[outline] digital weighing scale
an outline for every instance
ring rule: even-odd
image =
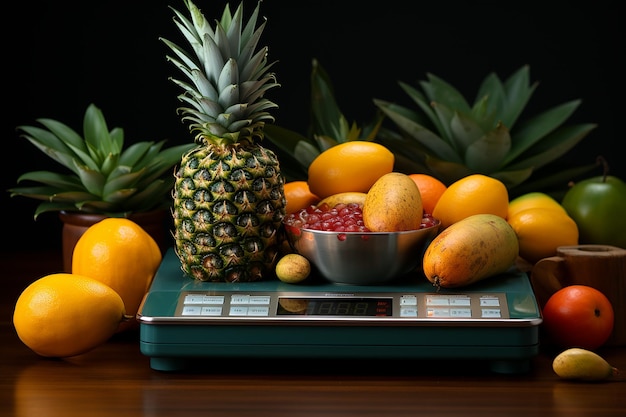
[[[309,277],[306,284],[287,284],[276,279],[247,283],[213,283],[199,281],[184,275],[174,251],[169,249],[138,312],[141,352],[150,358],[150,368],[161,371],[175,371],[197,366],[199,362],[220,359],[278,358],[381,359],[485,359],[493,371],[501,373],[520,373],[529,370],[531,359],[538,354],[541,315],[527,275],[516,270],[458,289],[437,289],[421,274],[403,277],[384,285],[364,286],[334,284],[317,277]]]

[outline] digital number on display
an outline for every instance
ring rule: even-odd
[[[388,298],[352,298],[348,299],[342,298],[296,298],[280,297],[278,303],[277,315],[338,316],[353,316],[357,317],[366,316],[392,316],[392,299]]]

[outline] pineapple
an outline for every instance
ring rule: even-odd
[[[588,123],[568,126],[562,125],[581,104],[581,100],[573,100],[549,109],[533,117],[518,121],[537,86],[529,82],[529,67],[524,65],[503,82],[494,74],[490,74],[483,80],[474,103],[469,104],[456,88],[432,74],[428,74],[428,80],[419,82],[423,92],[401,81],[401,87],[419,108],[413,109],[375,98],[374,104],[383,112],[397,129],[393,130],[381,128],[377,140],[391,149],[396,156],[399,170],[411,172],[425,172],[433,175],[448,184],[470,174],[479,173],[491,176],[504,182],[512,196],[532,191],[545,190],[560,186],[564,188],[571,178],[582,175],[593,168],[594,164],[577,167],[558,167],[558,160],[592,131],[597,125]]]
[[[186,81],[172,80],[185,91],[178,98],[190,106],[178,109],[184,122],[190,122],[189,129],[195,136],[196,147],[183,156],[175,175],[173,194],[173,209],[175,249],[184,273],[196,280],[218,282],[247,282],[261,280],[273,273],[283,238],[282,223],[285,213],[284,180],[276,154],[258,143],[263,139],[265,123],[274,121],[268,110],[278,106],[264,97],[265,92],[278,85],[267,60],[267,47],[255,51],[266,22],[256,28],[260,1],[244,26],[242,2],[233,15],[227,4],[220,20],[212,27],[191,0],[184,0],[192,19],[175,10],[175,22],[192,49],[192,54],[168,39],[162,39],[175,55],[166,57],[186,76]]]

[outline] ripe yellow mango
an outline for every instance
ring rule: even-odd
[[[406,174],[395,172],[391,172],[380,177],[368,191],[362,208],[364,225],[372,232],[391,232],[413,230],[420,229],[423,213],[423,205],[419,189],[413,180]]]
[[[451,225],[434,238],[425,251],[423,261],[423,271],[427,279],[436,286],[449,288],[464,286],[506,271],[514,264],[519,253],[519,243],[515,232],[505,219],[499,216],[491,214],[476,214],[461,220]]]

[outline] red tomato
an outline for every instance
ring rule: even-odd
[[[610,301],[603,293],[592,287],[584,285],[571,285],[560,289],[549,298],[543,309],[543,330],[552,343],[564,348],[576,347],[593,350],[603,345],[608,339],[613,331],[614,321],[614,311]]]

